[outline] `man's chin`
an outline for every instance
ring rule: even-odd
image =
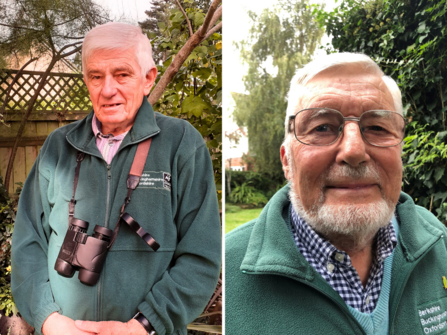
[[[291,187],[289,195],[290,199],[295,210],[314,230],[331,242],[339,247],[344,244],[346,248],[355,249],[361,249],[371,242],[372,239],[379,229],[388,225],[392,217],[395,206],[393,203],[386,201],[382,198],[374,202],[358,204],[326,204],[323,199],[317,203],[309,210],[305,210],[300,200],[296,195]]]

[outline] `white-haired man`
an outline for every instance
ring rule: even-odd
[[[12,292],[20,313],[35,329],[36,334],[181,334],[186,334],[186,325],[201,313],[214,289],[220,272],[220,222],[211,161],[206,145],[198,132],[187,122],[155,113],[145,97],[153,86],[157,73],[151,54],[151,44],[139,28],[121,23],[110,23],[93,28],[85,37],[82,54],[84,78],[94,109],[84,120],[57,129],[48,137],[26,181],[19,203],[12,248]],[[102,251],[86,256],[80,252],[88,242],[110,247],[101,272],[96,260],[104,256]],[[136,162],[141,161],[141,182],[136,188],[133,181],[134,157]],[[140,143],[152,143],[148,155],[135,154]],[[78,280],[78,275],[72,276],[72,265],[79,268],[79,279],[86,274],[91,277]],[[80,227],[86,222],[91,223],[86,231],[90,237],[81,234]],[[106,237],[118,221],[122,229]],[[95,229],[95,237],[91,237],[95,225],[101,226]],[[130,222],[124,211],[135,220]]]
[[[447,330],[447,293],[443,278],[447,275],[445,228],[427,209],[416,206],[408,195],[400,192],[402,177],[401,151],[405,125],[402,113],[401,94],[395,82],[384,74],[370,58],[362,54],[341,53],[326,56],[310,63],[298,71],[291,84],[286,121],[286,136],[280,151],[284,172],[289,183],[272,198],[258,218],[226,235],[226,334],[445,334]]]

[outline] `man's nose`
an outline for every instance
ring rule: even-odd
[[[353,167],[358,167],[362,163],[369,161],[370,158],[368,153],[366,151],[366,144],[363,138],[359,127],[358,122],[347,122],[344,127],[343,131],[343,135],[340,143],[339,148],[336,159],[338,163],[346,163]]]
[[[105,98],[109,98],[113,97],[116,93],[117,92],[116,83],[113,77],[111,76],[106,76],[104,80],[103,86],[101,92],[101,93]]]

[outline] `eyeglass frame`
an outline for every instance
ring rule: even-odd
[[[363,139],[369,144],[373,146],[378,147],[384,148],[397,146],[402,143],[405,138],[405,128],[404,131],[404,135],[400,142],[394,145],[386,146],[382,146],[370,143],[365,136],[360,126],[360,120],[363,114],[370,112],[377,111],[379,112],[382,111],[393,113],[399,115],[404,121],[404,128],[409,122],[409,120],[399,113],[393,111],[385,110],[371,110],[363,112],[359,117],[344,117],[340,111],[334,109],[323,107],[313,107],[309,108],[305,108],[300,110],[293,115],[289,115],[289,121],[288,130],[289,134],[292,132],[291,127],[291,123],[295,124],[294,120],[299,113],[308,110],[320,110],[322,109],[327,110],[334,111],[340,114],[343,118],[342,129],[339,129],[338,135],[336,139],[332,142],[328,144],[322,145],[318,145],[305,143],[299,140],[297,136],[295,130],[294,126],[293,132],[296,140],[305,145],[312,146],[328,146],[333,144],[338,141],[340,137],[344,132],[345,121],[357,121],[358,123],[359,129]]]

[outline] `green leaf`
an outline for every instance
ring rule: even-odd
[[[188,96],[182,103],[181,107],[182,113],[186,114],[190,114],[191,112],[194,116],[198,117],[201,116],[204,110],[210,110],[212,107],[208,102],[204,101],[201,97],[197,96],[196,97],[192,96]]]
[[[166,27],[165,23],[163,22],[158,22],[157,24],[160,30],[163,31]]]
[[[418,33],[423,33],[425,31],[426,27],[425,21],[422,21],[422,23],[421,21],[417,30]]]
[[[203,13],[196,13],[194,16],[194,22],[195,26],[199,26],[203,24],[204,20],[205,17]]]
[[[427,34],[425,35],[423,35],[419,36],[419,43],[422,43],[424,39],[429,35]]]
[[[443,175],[445,170],[444,167],[439,167],[435,170],[434,177],[436,182],[437,182],[441,179]]]
[[[201,80],[205,81],[209,78],[212,73],[212,70],[208,68],[201,68],[201,69],[192,73],[192,76]]]
[[[447,134],[447,131],[441,131],[443,132],[439,132],[437,135],[438,138],[442,140]]]

